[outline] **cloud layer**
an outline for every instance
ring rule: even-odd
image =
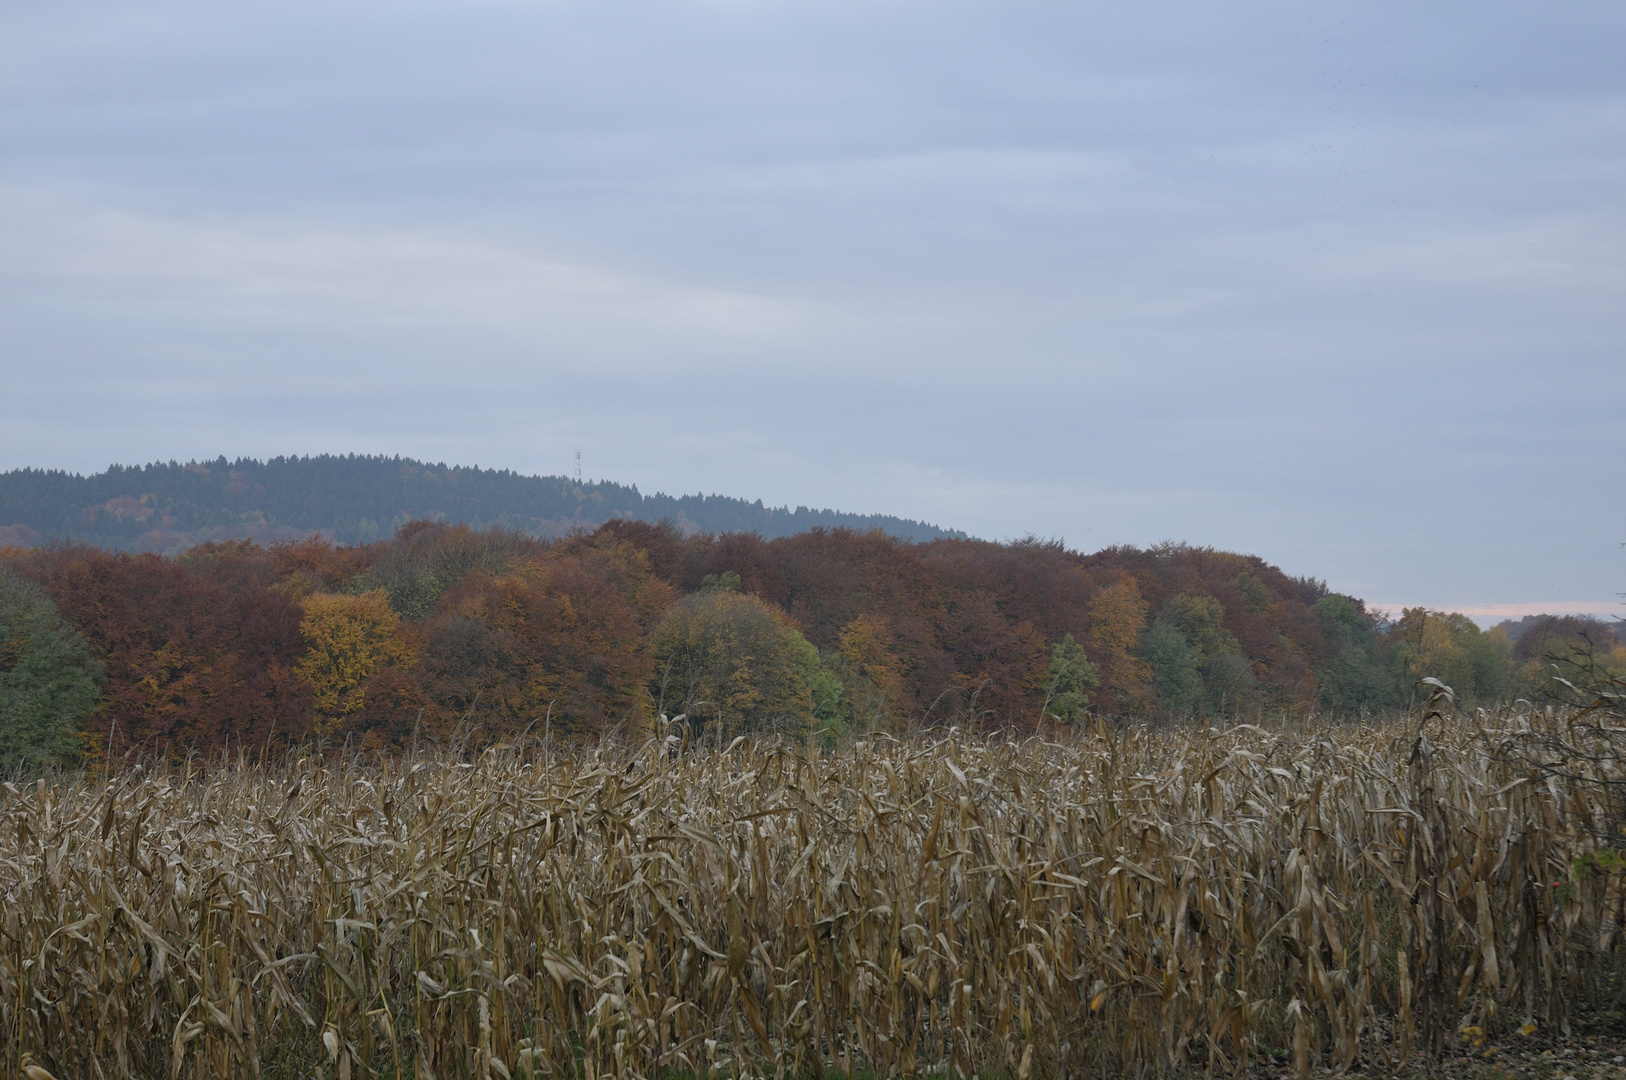
[[[1626,585],[1622,404],[1626,380],[1626,13],[1601,1],[1536,11],[1521,5],[1150,4],[1123,9],[1057,3],[187,4],[17,3],[0,15],[0,464],[89,468],[155,458],[361,450],[562,473],[580,448],[589,473],[668,491],[704,490],[928,519],[988,536],[1057,535],[1080,548],[1172,538],[1243,549],[1388,604],[1607,606]]]

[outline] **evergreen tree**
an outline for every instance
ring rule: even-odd
[[[61,618],[54,604],[39,587],[0,563],[0,771],[33,773],[52,765],[70,762],[79,749],[76,736],[80,723],[96,706],[103,677],[102,665],[81,635]]]

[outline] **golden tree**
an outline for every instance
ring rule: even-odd
[[[315,689],[315,706],[322,715],[335,719],[361,709],[365,704],[365,682],[386,665],[410,666],[415,658],[413,649],[401,635],[399,618],[389,605],[386,593],[380,589],[356,595],[314,594],[304,600],[300,631],[308,649],[295,668]]]
[[[841,631],[836,648],[836,658],[852,704],[853,721],[857,730],[885,729],[896,725],[906,701],[898,660],[891,645],[889,629],[881,616],[865,614],[857,617]]]
[[[1125,574],[1112,584],[1101,589],[1091,601],[1089,640],[1097,659],[1101,677],[1101,696],[1108,711],[1121,711],[1144,704],[1151,673],[1149,666],[1131,651],[1137,646],[1146,621],[1147,609],[1134,578]]]

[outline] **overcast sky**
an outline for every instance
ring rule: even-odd
[[[672,493],[705,492],[926,519],[995,540],[1035,533],[1083,550],[1172,539],[1252,553],[1388,608],[1421,603],[1481,615],[1543,610],[1614,612],[1626,576],[1626,6],[1615,0],[1560,3],[916,3],[858,2],[202,3],[12,0],[0,5],[0,463],[99,471],[114,462],[357,451],[559,474],[582,452],[585,474]]]

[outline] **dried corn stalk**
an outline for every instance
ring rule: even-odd
[[[1468,723],[1443,710],[1425,723],[1270,731],[1094,731],[1063,742],[867,742],[828,754],[811,745],[767,744],[672,756],[667,745],[570,753],[514,746],[463,762],[449,757],[383,761],[315,755],[274,767],[239,764],[186,773],[167,768],[0,792],[0,1074],[44,1068],[56,1077],[171,1076],[655,1077],[665,1071],[808,1075],[827,1069],[1031,1076],[1229,1074],[1268,1054],[1292,1057],[1299,1072],[1442,1049],[1464,1024],[1557,1023],[1617,925],[1622,896],[1614,878],[1571,881],[1570,861],[1596,843],[1589,790],[1499,750],[1553,719],[1519,714]]]

